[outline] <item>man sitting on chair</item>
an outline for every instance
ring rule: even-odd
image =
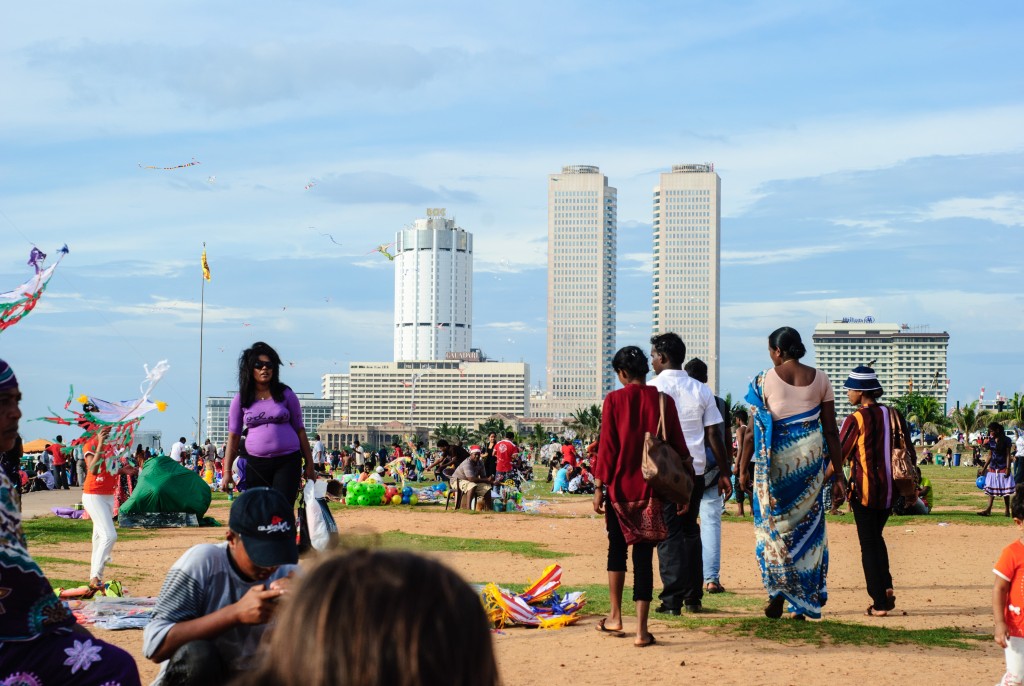
[[[452,474],[450,481],[452,488],[462,500],[462,507],[468,507],[472,497],[476,496],[476,509],[482,511],[488,505],[489,495],[493,481],[493,477],[487,477],[485,466],[481,459],[482,449],[477,445],[471,445],[469,452],[470,457],[459,465]]]

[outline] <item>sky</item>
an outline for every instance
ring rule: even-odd
[[[201,253],[205,241],[212,273],[204,297],[202,394],[223,394],[237,387],[237,356],[255,340],[269,341],[286,361],[281,378],[298,391],[319,393],[321,374],[344,371],[349,362],[392,359],[393,264],[372,250],[432,207],[444,207],[474,238],[474,344],[492,358],[529,362],[532,385],[545,385],[547,177],[569,164],[596,164],[618,190],[618,344],[647,346],[651,325],[652,188],[674,163],[713,162],[722,180],[721,391],[743,396],[750,377],[769,365],[765,337],[779,325],[795,326],[809,343],[815,324],[847,315],[949,331],[950,403],[1024,390],[1024,71],[1024,6],[1014,0],[979,4],[869,1],[647,2],[631,6],[609,2],[430,3],[396,2],[181,2],[22,3],[4,8],[0,44],[0,293],[30,278],[27,255],[34,244],[51,255],[64,243],[71,248],[34,313],[0,335],[0,355],[15,367],[24,395],[23,437],[48,437],[60,429],[31,419],[61,408],[69,388],[110,400],[136,397],[144,366],[166,358],[172,367],[154,394],[169,410],[149,415],[142,427],[192,437],[199,408]]]

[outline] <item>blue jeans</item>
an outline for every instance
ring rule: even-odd
[[[703,579],[705,585],[712,582],[719,583],[720,579],[721,533],[721,524],[723,508],[723,497],[718,493],[717,481],[704,490],[699,508],[703,569]]]

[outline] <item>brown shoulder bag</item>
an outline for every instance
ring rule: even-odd
[[[891,466],[894,490],[903,497],[915,496],[918,484],[917,475],[911,451],[907,449],[902,425],[898,411],[890,406],[888,410],[892,444],[891,457]]]
[[[665,441],[664,415],[665,411],[665,394],[659,391],[659,420],[656,436],[646,431],[645,436],[641,469],[644,479],[661,499],[680,505],[689,503],[693,488],[693,478],[692,461],[690,457],[683,458],[674,448]]]

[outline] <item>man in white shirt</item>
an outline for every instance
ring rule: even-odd
[[[315,434],[312,449],[312,453],[314,465],[317,467],[318,471],[324,469],[325,455],[325,447],[319,434]]]
[[[1015,462],[1017,463],[1015,466],[1015,472],[1018,476],[1016,481],[1017,485],[1021,485],[1024,480],[1024,430],[1018,428],[1017,430],[1018,434],[1015,443]]]
[[[703,583],[703,566],[701,532],[697,520],[704,489],[704,475],[706,463],[705,445],[709,445],[719,467],[726,467],[719,472],[718,490],[726,496],[732,492],[729,474],[731,463],[715,426],[724,422],[710,387],[691,378],[682,368],[686,353],[686,346],[676,333],[666,333],[651,337],[651,365],[657,376],[651,384],[674,399],[685,440],[692,459],[696,477],[689,507],[685,514],[677,515],[675,503],[665,503],[664,514],[669,537],[657,546],[663,590],[659,597],[662,604],[654,611],[677,616],[683,608],[693,613],[702,611]]]
[[[177,463],[181,464],[183,460],[183,452],[186,447],[186,441],[185,437],[180,437],[178,441],[172,445],[169,457]]]

